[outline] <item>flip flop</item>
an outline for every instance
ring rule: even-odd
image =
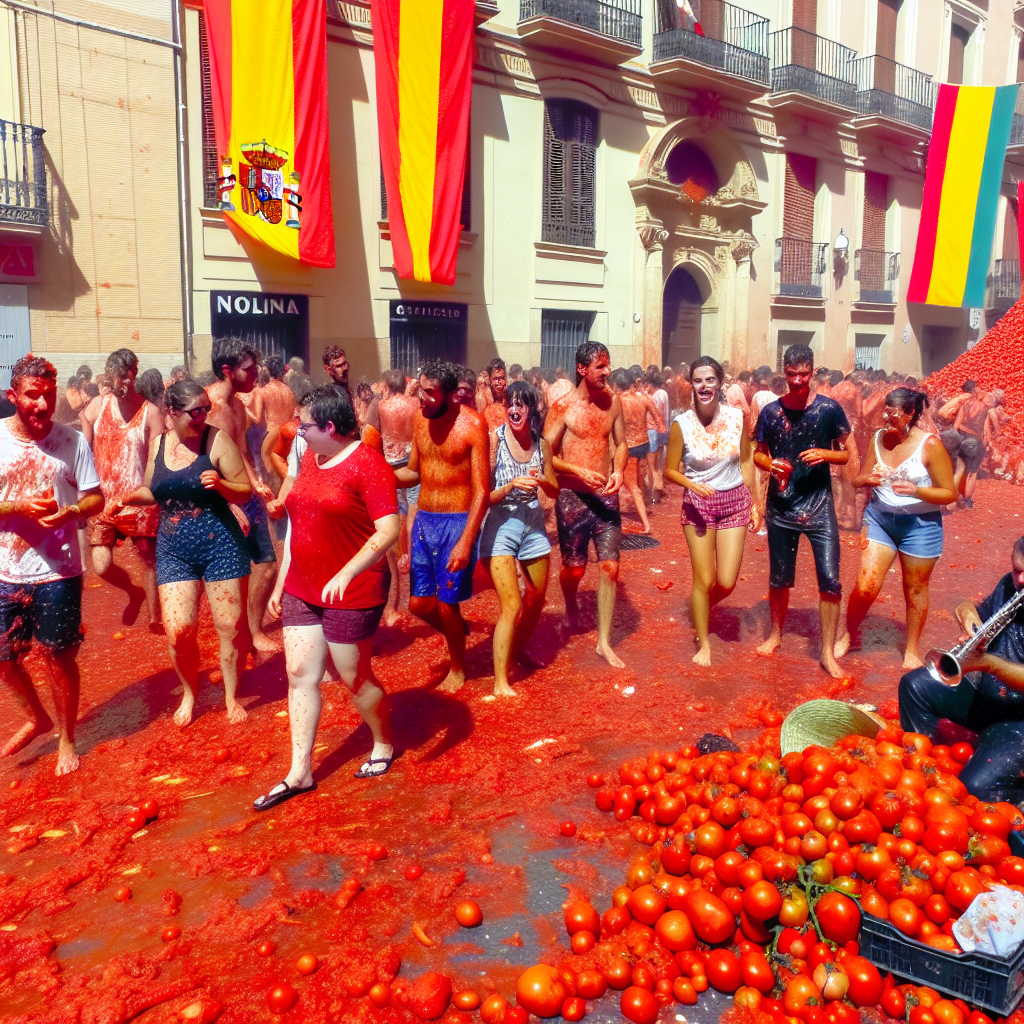
[[[300,788],[290,786],[283,780],[278,784],[285,788],[279,793],[269,793],[258,798],[253,804],[253,809],[259,812],[266,811],[295,796],[317,790],[317,784],[315,780],[310,787]]]
[[[388,773],[391,765],[397,754],[393,752],[391,756],[387,758],[371,758],[364,762],[359,771],[354,774],[354,778],[373,778],[380,777]],[[385,765],[384,769],[380,771],[375,771],[367,770],[376,764],[381,764]]]

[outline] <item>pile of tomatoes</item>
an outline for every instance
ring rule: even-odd
[[[628,865],[625,883],[612,893],[612,906],[601,914],[588,903],[573,901],[566,906],[565,923],[573,956],[557,967],[531,967],[520,980],[517,1005],[539,1016],[581,1020],[588,1000],[618,989],[623,1016],[635,1024],[654,1024],[662,1007],[674,1002],[692,1006],[708,987],[733,994],[736,1006],[774,1021],[801,1024],[857,1024],[860,1007],[875,1007],[910,1024],[992,1024],[986,1015],[924,986],[898,985],[858,953],[861,911],[886,919],[908,939],[953,954],[959,953],[952,924],[978,894],[997,881],[1024,890],[1024,860],[1011,855],[1007,839],[1011,829],[1024,829],[1024,815],[1010,804],[984,804],[969,795],[957,776],[973,752],[967,743],[948,748],[892,725],[873,738],[849,736],[832,749],[814,747],[781,757],[767,745],[752,753],[721,752],[702,755],[694,746],[621,765],[616,788],[599,775],[590,776],[598,808],[629,824],[633,837],[646,847]]]

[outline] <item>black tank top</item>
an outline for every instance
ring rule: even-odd
[[[206,508],[230,513],[227,500],[217,492],[203,487],[200,474],[214,468],[206,449],[211,429],[208,425],[203,432],[197,457],[191,464],[180,470],[172,470],[167,467],[164,456],[166,434],[161,436],[154,466],[151,491],[158,504],[170,513],[180,511],[184,508]]]

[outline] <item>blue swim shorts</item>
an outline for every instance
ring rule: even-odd
[[[410,594],[415,597],[434,597],[446,604],[456,604],[469,599],[472,594],[472,581],[476,557],[476,543],[472,546],[469,563],[466,568],[455,572],[449,571],[447,567],[451,552],[462,536],[468,520],[468,513],[443,513],[418,510],[412,532],[410,575]]]

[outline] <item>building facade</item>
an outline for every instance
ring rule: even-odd
[[[608,344],[615,364],[682,364],[705,352],[738,366],[776,363],[788,343],[809,342],[821,364],[848,370],[859,365],[927,374],[973,344],[1020,293],[1014,180],[1024,175],[1024,100],[1019,105],[1004,174],[986,310],[906,305],[937,82],[993,85],[1024,80],[1022,0],[689,0],[703,34],[696,33],[675,0],[503,0],[478,3],[471,121],[457,280],[451,288],[399,280],[394,272],[377,137],[371,6],[358,0],[327,0],[331,170],[337,265],[332,270],[303,267],[231,232],[220,213],[202,5],[189,0],[183,15],[188,216],[184,236],[177,232],[173,49],[54,22],[42,46],[44,16],[9,11],[11,87],[0,82],[0,117],[41,129],[50,210],[37,242],[37,279],[25,287],[32,346],[68,363],[124,345],[139,349],[145,364],[166,367],[188,353],[205,370],[214,333],[242,334],[264,349],[308,358],[316,371],[325,345],[344,346],[357,374],[373,377],[390,364],[410,370],[435,354],[480,366],[496,354],[524,365],[569,366],[577,343],[588,337]],[[129,26],[137,33],[173,37],[171,2],[64,3],[59,11]],[[0,202],[0,246],[8,237]]]

